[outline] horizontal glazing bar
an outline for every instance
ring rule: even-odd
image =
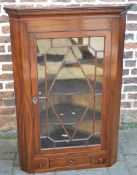
[[[95,132],[95,133],[90,135],[89,137],[85,138],[81,139],[83,138],[79,139],[72,139],[58,140],[54,140],[51,138],[47,136],[42,136],[39,138],[43,139],[46,138],[50,138],[50,140],[51,140],[55,143],[64,142],[77,141],[88,141],[88,139],[92,137],[100,134],[100,132]]]
[[[85,92],[78,92],[76,93],[65,93],[67,94],[61,93],[50,93],[49,96],[53,96],[51,95],[56,96],[73,96],[79,94],[85,94]],[[97,93],[93,94],[90,94],[91,97],[96,96],[102,96],[102,93]],[[45,96],[42,96],[38,97],[38,99],[47,99],[47,97]],[[87,94],[88,94],[88,93],[87,92]]]

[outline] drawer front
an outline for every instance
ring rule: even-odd
[[[91,159],[90,157],[80,156],[81,157],[76,157],[64,158],[54,159],[50,159],[50,163],[49,164],[50,168],[63,167],[72,166],[87,165],[87,166],[90,165]]]
[[[92,160],[93,164],[96,164],[94,165],[99,164],[105,164],[106,162],[106,155],[102,155],[98,156],[94,156]]]
[[[34,163],[34,169],[45,169],[49,168],[49,163],[48,159],[37,159],[39,160],[35,160]]]
[[[106,164],[106,160],[107,156],[106,154],[101,154],[103,155],[98,155],[80,156],[74,157],[50,158],[38,158],[34,160],[34,168],[37,172],[41,171],[42,172],[52,170],[72,169],[84,167],[90,168],[91,167],[97,167],[104,166]]]

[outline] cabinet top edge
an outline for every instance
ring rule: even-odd
[[[130,10],[133,5],[134,4],[125,4],[123,5],[83,5],[85,6],[80,5],[76,5],[58,6],[39,6],[33,7],[35,6],[29,6],[15,5],[5,6],[4,9],[9,15],[25,16],[40,15],[55,15],[76,14],[108,14],[117,13],[122,14],[120,13],[125,13],[129,10]]]

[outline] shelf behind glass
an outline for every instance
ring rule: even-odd
[[[87,140],[81,139],[78,140],[76,139],[69,141],[71,140],[67,140],[56,142],[49,137],[41,137],[41,149],[52,148],[64,147],[79,146],[84,146],[95,145],[100,144],[100,134],[95,134],[91,136],[92,137]],[[80,135],[82,134],[80,133],[79,133]]]
[[[92,89],[89,87],[87,81],[82,79],[68,79],[64,80],[56,80],[54,85],[50,92],[50,95],[72,95],[86,93],[93,93],[94,81],[90,81],[90,83],[92,87]],[[45,96],[45,92],[43,86],[44,88],[45,82],[41,81],[43,82],[39,83],[39,94],[40,98],[42,96],[44,97]],[[96,92],[94,93],[99,94],[103,93],[102,92],[102,84],[98,82],[96,82]],[[49,81],[48,82],[47,84],[50,86],[53,80]]]

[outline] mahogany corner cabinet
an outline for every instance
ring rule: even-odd
[[[123,5],[119,6],[92,6],[44,7],[32,7],[12,6],[4,8],[9,15],[10,23],[14,80],[16,103],[18,137],[19,151],[20,168],[25,171],[30,173],[35,172],[41,172],[65,170],[110,166],[116,162],[117,156],[118,132],[119,124],[120,102],[122,71],[123,54],[126,14],[131,5]]]

